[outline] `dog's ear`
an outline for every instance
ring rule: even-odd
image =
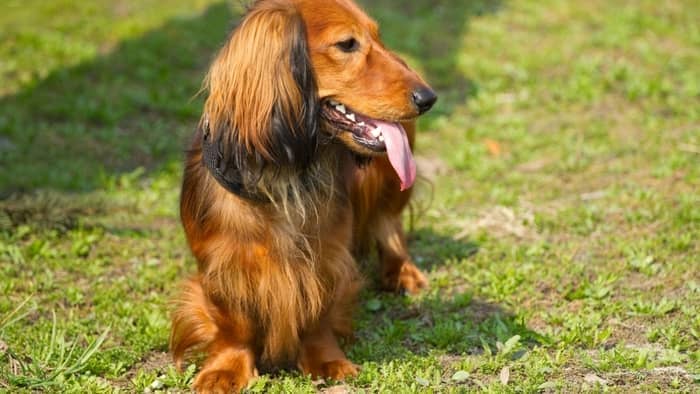
[[[218,148],[222,155],[222,164],[243,170],[271,165],[278,168],[291,167],[302,169],[308,166],[316,153],[319,135],[319,103],[314,72],[311,64],[304,21],[295,7],[287,2],[270,1],[256,3],[233,32],[213,63],[206,80],[209,93],[205,109],[213,140],[220,144]]]

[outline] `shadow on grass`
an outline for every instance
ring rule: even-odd
[[[377,291],[371,283],[378,283],[374,263],[366,263],[364,271],[372,279],[365,294],[361,299],[363,304],[358,317],[357,341],[349,347],[351,358],[357,362],[380,362],[395,359],[402,359],[436,353],[449,361],[451,356],[472,355],[488,353],[505,357],[517,358],[534,345],[548,342],[545,337],[530,329],[520,319],[498,304],[475,297],[469,279],[450,276],[450,265],[473,257],[479,250],[479,244],[469,240],[458,240],[426,228],[422,228],[410,233],[409,238],[412,255],[422,270],[434,272],[431,290],[417,302],[405,297]],[[511,340],[511,349],[506,349],[508,341],[516,336],[516,340]]]
[[[362,311],[357,332],[357,341],[353,343],[349,350],[350,357],[356,362],[382,362],[397,359],[403,359],[431,354],[448,359],[452,356],[475,355],[495,355],[500,353],[507,357],[518,358],[531,347],[548,342],[545,337],[527,327],[524,322],[497,304],[472,297],[470,291],[455,294],[446,300],[444,296],[434,295],[427,296],[419,303],[409,304],[398,298],[394,300],[388,296],[380,296],[382,308],[377,311],[370,311],[366,308]]]
[[[87,191],[102,187],[109,177],[131,172],[140,167],[150,170],[161,168],[168,163],[179,163],[189,135],[201,112],[201,98],[194,99],[211,58],[223,41],[236,16],[224,2],[212,6],[201,15],[190,19],[173,19],[160,28],[135,39],[125,41],[107,55],[74,67],[58,70],[15,95],[0,99],[0,197],[40,189]],[[415,60],[442,96],[440,104],[430,116],[451,112],[450,107],[476,91],[476,85],[464,77],[458,66],[459,45],[471,18],[499,10],[502,0],[450,0],[434,1],[364,0],[368,12],[379,19],[387,45]]]
[[[200,88],[202,79],[211,58],[223,41],[235,17],[230,7],[221,2],[212,6],[199,16],[189,19],[174,19],[139,38],[125,41],[108,54],[77,66],[55,71],[43,80],[14,95],[0,98],[0,197],[13,193],[44,189],[87,191],[102,187],[109,176],[133,171],[137,168],[144,167],[151,170],[182,159],[187,140],[201,111],[202,99],[192,99]]]
[[[414,253],[414,258],[420,267],[425,270],[430,270],[449,260],[457,260],[466,259],[476,254],[479,250],[479,246],[476,242],[469,240],[456,240],[452,237],[437,233],[429,229],[421,228],[411,232],[408,236],[408,241]]]

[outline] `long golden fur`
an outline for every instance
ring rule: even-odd
[[[410,196],[384,153],[373,151],[322,115],[331,99],[373,119],[402,123],[411,145],[414,137],[413,119],[433,104],[417,103],[415,89],[432,94],[425,82],[379,42],[378,25],[349,0],[256,0],[215,59],[205,80],[208,94],[203,116],[187,156],[181,199],[181,217],[190,247],[198,263],[198,273],[185,282],[172,317],[171,350],[179,367],[188,352],[203,351],[207,356],[193,386],[198,392],[228,392],[243,389],[257,373],[257,368],[296,365],[304,374],[340,379],[357,373],[357,367],[345,358],[337,339],[352,335],[351,315],[362,281],[352,251],[367,251],[375,244],[380,254],[382,287],[394,291],[405,290],[414,293],[428,285],[424,276],[410,261],[399,217]],[[211,144],[218,167],[206,166],[210,151],[203,144]]]

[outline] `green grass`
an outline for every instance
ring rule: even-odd
[[[426,75],[442,96],[438,106],[422,120],[417,153],[427,182],[420,182],[411,232],[411,253],[430,276],[431,291],[413,299],[366,289],[357,316],[357,341],[346,347],[351,358],[364,367],[359,377],[345,383],[345,390],[369,392],[536,392],[540,391],[693,392],[700,391],[700,27],[700,4],[693,1],[607,1],[365,0],[368,10],[381,22],[383,39]],[[8,0],[0,8],[0,314],[0,391],[101,392],[186,391],[196,370],[176,373],[167,355],[168,302],[181,278],[195,269],[176,215],[182,152],[201,111],[202,99],[195,96],[209,61],[241,9],[207,0],[131,1]],[[339,384],[313,382],[291,371],[262,377],[250,389],[255,392],[316,392]]]

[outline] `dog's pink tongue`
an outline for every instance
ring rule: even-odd
[[[392,166],[401,180],[401,191],[406,190],[412,186],[416,177],[416,164],[413,157],[407,136],[403,126],[399,123],[393,123],[376,120],[377,126],[380,126],[384,137],[388,157]]]

